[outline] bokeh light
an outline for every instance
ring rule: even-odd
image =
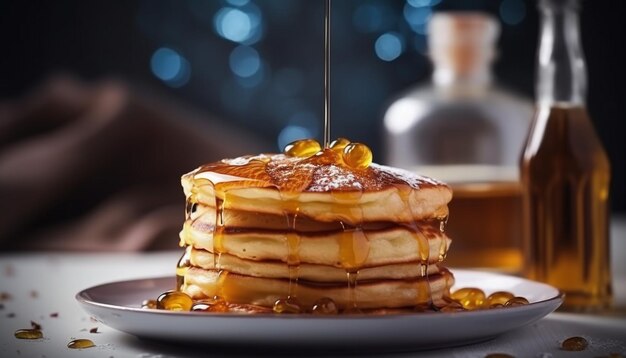
[[[376,54],[381,60],[386,61],[392,61],[399,57],[402,53],[404,49],[403,41],[399,34],[392,32],[388,32],[378,37],[375,43],[375,50]]]
[[[431,7],[427,6],[423,7],[415,7],[407,3],[404,7],[403,11],[403,15],[407,23],[413,31],[419,34],[427,34],[427,24],[432,16],[432,11]]]
[[[229,65],[233,73],[238,76],[244,78],[250,77],[256,74],[261,67],[261,60],[257,51],[251,47],[242,45],[235,48],[231,53],[229,57]]]
[[[286,145],[296,140],[308,138],[312,138],[312,134],[309,129],[298,125],[286,125],[281,131],[278,136],[277,143],[279,151],[282,151]]]
[[[506,24],[511,25],[516,25],[522,22],[525,17],[526,13],[526,8],[524,2],[521,0],[503,0],[500,5],[499,10],[500,17],[502,21]]]
[[[406,0],[407,4],[414,7],[418,8],[419,7],[430,7],[438,5],[442,1],[440,0]]]
[[[250,0],[226,0],[227,3],[234,6],[243,6],[249,3]]]
[[[185,85],[189,80],[191,71],[189,62],[181,55],[176,51],[170,48],[162,47],[155,51],[151,58],[150,65],[153,74],[168,85],[175,88]]]

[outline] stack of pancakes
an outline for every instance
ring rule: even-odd
[[[246,304],[272,308],[277,301],[285,298],[296,299],[303,311],[309,311],[321,299],[331,299],[341,311],[355,306],[361,310],[412,307],[439,301],[448,293],[454,279],[449,271],[439,265],[445,256],[450,242],[443,230],[452,194],[448,186],[437,181],[397,169],[374,164],[364,169],[354,169],[344,164],[335,152],[327,149],[307,158],[286,156],[282,154],[239,157],[205,165],[183,176],[182,183],[187,200],[187,216],[181,235],[181,245],[186,246],[186,253],[179,265],[180,289],[195,299],[220,297],[232,304]]]

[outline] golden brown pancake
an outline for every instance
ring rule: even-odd
[[[244,259],[228,254],[221,254],[218,261],[215,254],[201,249],[192,249],[190,253],[190,262],[192,266],[209,270],[213,269],[224,270],[232,273],[257,277],[288,279],[293,272],[284,262],[276,261],[256,261]],[[422,267],[418,261],[403,263],[360,268],[357,279],[361,280],[392,279],[411,279],[422,276]],[[316,282],[346,282],[346,273],[345,269],[327,265],[300,263],[297,268],[298,279]],[[434,265],[427,265],[427,275],[438,273],[438,267]]]
[[[190,268],[185,275],[185,283],[182,290],[195,299],[212,298],[218,296],[231,303],[256,305],[268,307],[272,307],[275,302],[290,295],[290,280],[254,277],[230,273],[225,271],[207,270],[196,268]],[[385,307],[390,308],[415,306],[441,300],[453,283],[454,279],[447,269],[441,268],[439,273],[410,280],[359,280],[353,294],[359,308],[368,309]],[[324,297],[331,298],[343,310],[351,304],[351,293],[346,283],[324,284],[299,280],[297,287],[292,293],[306,310],[310,310],[317,300]]]
[[[180,236],[181,244],[190,248],[178,274],[184,278],[181,289],[195,299],[222,297],[231,304],[243,307],[272,307],[278,298],[295,297],[307,311],[321,298],[331,298],[342,309],[355,305],[366,310],[405,308],[439,300],[448,293],[454,279],[447,270],[437,265],[445,257],[450,241],[443,229],[448,213],[447,203],[451,200],[452,192],[446,184],[398,169],[375,164],[359,169],[348,167],[338,153],[329,148],[309,157],[292,157],[281,154],[266,154],[228,159],[204,165],[182,177],[182,184],[187,200],[186,221]],[[347,277],[355,278],[356,284],[348,285]]]
[[[217,200],[222,200],[224,209],[231,209],[280,215],[287,213],[304,215],[317,221],[328,222],[344,222],[352,225],[370,221],[407,222],[429,218],[442,218],[447,216],[447,203],[451,200],[452,191],[446,184],[399,169],[374,164],[363,170],[355,170],[338,164],[333,152],[327,149],[323,155],[308,158],[288,157],[283,154],[246,156],[205,165],[183,176],[182,182],[186,197],[192,197],[198,203],[214,206]]]

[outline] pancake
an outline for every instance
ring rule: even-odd
[[[332,150],[324,150],[322,155],[315,155],[309,158],[289,157],[282,154],[246,156],[205,165],[183,176],[182,183],[185,195],[199,203],[214,206],[217,201],[221,201],[224,209],[280,215],[287,213],[300,214],[321,222],[342,222],[354,225],[370,221],[407,222],[430,218],[442,218],[448,215],[447,204],[452,198],[452,190],[444,183],[395,168],[374,164],[363,170],[354,170],[338,164],[340,160]]]
[[[229,305],[260,312],[287,298],[297,300],[301,312],[307,312],[320,298],[329,298],[342,310],[352,307],[380,312],[387,310],[404,309],[440,301],[447,295],[454,280],[450,272],[439,264],[445,257],[451,241],[444,232],[452,191],[442,182],[398,169],[367,162],[367,150],[364,157],[350,157],[345,150],[330,147],[304,156],[277,154],[265,154],[228,159],[204,165],[182,176],[181,182],[187,199],[186,217],[179,243],[187,248],[177,267],[178,288],[198,301],[219,296]]]
[[[229,254],[221,254],[218,261],[215,254],[205,250],[197,249],[191,249],[189,260],[192,266],[208,270],[215,269],[228,271],[232,273],[256,277],[277,278],[288,279],[293,273],[287,265],[278,261],[255,261],[243,259]],[[407,263],[361,268],[358,274],[359,280],[411,279],[424,276],[419,262],[409,262]],[[346,269],[325,265],[300,263],[297,269],[298,279],[316,282],[323,282],[346,283]],[[428,265],[426,275],[436,274],[439,270],[436,265]]]
[[[332,299],[340,309],[347,309],[353,303],[351,294],[360,309],[409,307],[441,301],[448,292],[454,281],[453,277],[447,269],[441,268],[439,273],[411,280],[382,280],[368,281],[360,280],[351,293],[346,283],[336,284],[321,284],[300,280],[295,291],[297,299],[305,310],[310,310],[317,300],[326,297]],[[195,299],[204,299],[218,296],[231,303],[240,304],[249,304],[270,307],[278,300],[289,296],[290,284],[289,280],[246,276],[223,271],[221,275],[218,270],[206,270],[198,268],[190,268],[185,275],[185,283],[181,290]]]
[[[380,230],[360,231],[358,230],[312,234],[304,234],[264,231],[225,232],[221,234],[219,244],[215,245],[213,233],[192,225],[185,227],[181,235],[185,244],[195,248],[226,253],[244,259],[256,261],[270,260],[288,262],[290,256],[297,254],[299,262],[325,265],[345,268],[351,264],[366,267],[413,262],[435,263],[444,259],[451,241],[446,235],[438,230],[415,232],[405,227],[396,227]],[[288,240],[298,241],[296,247],[290,247]]]

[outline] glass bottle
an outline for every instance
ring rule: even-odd
[[[508,92],[494,84],[491,66],[496,53],[495,46],[499,32],[499,24],[491,16],[475,12],[455,13],[442,12],[434,15],[429,24],[429,50],[434,69],[431,83],[413,88],[402,95],[389,106],[384,117],[386,162],[391,165],[401,167],[440,179],[450,184],[454,191],[454,198],[450,205],[451,217],[445,229],[454,242],[447,260],[450,265],[460,267],[487,267],[518,273],[522,265],[521,220],[521,190],[519,179],[518,163],[533,113],[532,102]]]
[[[610,163],[585,108],[586,73],[580,38],[577,0],[542,0],[538,3],[541,14],[541,34],[538,55],[537,104],[536,112],[521,163],[521,173],[523,186],[525,265],[527,276],[556,286],[567,295],[563,308],[569,310],[594,310],[607,307],[611,300],[611,288],[608,244]]]

